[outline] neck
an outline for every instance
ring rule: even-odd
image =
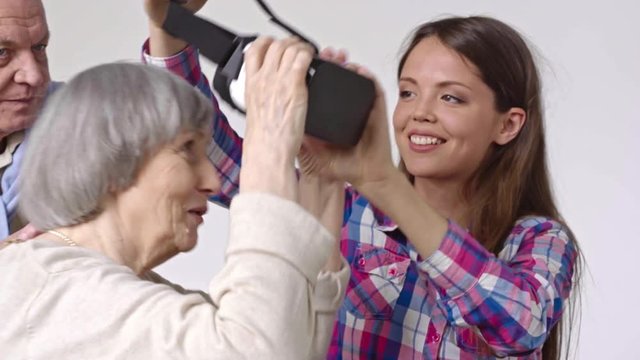
[[[437,212],[444,217],[454,221],[458,224],[465,227],[469,227],[468,210],[468,205],[462,194],[463,183],[455,181],[424,178],[415,177],[413,187],[422,199]]]
[[[53,229],[65,235],[79,246],[94,250],[103,254],[115,261],[132,269],[136,274],[141,275],[148,269],[143,262],[138,250],[131,241],[125,241],[125,236],[117,229],[121,229],[113,218],[109,214],[103,213],[92,220],[87,222],[69,227]]]

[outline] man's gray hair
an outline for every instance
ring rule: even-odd
[[[174,139],[181,131],[204,129],[211,124],[213,113],[212,102],[184,80],[166,70],[140,64],[126,63],[99,65],[80,73],[50,97],[28,138],[28,144],[20,175],[20,193],[19,208],[24,217],[38,229],[44,230],[77,224],[89,219],[101,211],[100,205],[110,191],[126,189],[131,185],[144,160]]]

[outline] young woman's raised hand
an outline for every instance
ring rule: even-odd
[[[347,68],[373,80],[376,88],[376,98],[362,136],[357,145],[349,148],[337,147],[314,138],[307,136],[304,141],[301,151],[298,157],[302,173],[314,174],[336,180],[347,181],[357,188],[385,180],[396,170],[392,161],[385,100],[384,94],[379,84],[367,70],[355,64],[346,64]]]

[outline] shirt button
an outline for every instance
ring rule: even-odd
[[[440,334],[437,332],[433,332],[435,333],[429,334],[427,336],[427,343],[438,343],[441,339]]]
[[[365,257],[361,257],[358,261],[358,265],[362,267],[366,264],[366,262],[364,258]]]

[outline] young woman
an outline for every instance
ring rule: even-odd
[[[533,57],[520,35],[506,24],[488,17],[449,18],[419,26],[401,59],[398,71],[399,99],[394,112],[394,129],[402,160],[399,168],[391,164],[384,101],[380,93],[364,136],[355,149],[339,150],[308,142],[301,160],[303,173],[347,181],[341,251],[352,268],[345,302],[340,309],[328,358],[441,359],[477,359],[503,357],[526,359],[558,359],[562,342],[561,321],[577,275],[579,248],[554,204],[547,172],[540,81]],[[223,176],[222,194],[216,198],[226,204],[236,191],[241,140],[219,112],[215,119],[216,134],[225,134],[214,139],[210,156]],[[207,83],[198,66],[195,52],[188,46],[182,53],[175,43],[172,57],[159,60],[147,55],[147,60],[170,68],[200,87]],[[163,42],[151,34],[151,56]]]
[[[398,72],[399,99],[393,115],[394,132],[402,160],[399,169],[391,164],[386,137],[386,113],[381,99],[372,112],[369,127],[357,147],[346,151],[310,146],[302,160],[303,171],[348,181],[341,250],[353,270],[344,305],[339,313],[329,354],[331,358],[378,358],[479,359],[499,357],[559,359],[562,340],[560,322],[572,290],[579,253],[577,244],[554,204],[547,170],[540,81],[533,57],[520,35],[504,23],[487,17],[446,18],[422,25],[416,31],[400,61]]]

